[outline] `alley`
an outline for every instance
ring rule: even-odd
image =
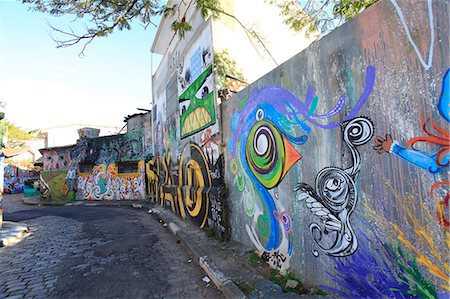
[[[221,294],[214,286],[203,281],[205,274],[188,254],[182,244],[158,221],[143,210],[129,208],[105,207],[38,207],[21,205],[16,197],[5,196],[4,217],[6,221],[18,221],[28,224],[31,234],[14,246],[0,248],[0,269],[4,270],[0,278],[0,298],[146,298],[222,298]]]

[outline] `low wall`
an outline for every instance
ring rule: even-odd
[[[231,237],[235,240],[253,246],[272,267],[296,273],[306,285],[323,287],[342,297],[358,298],[415,296],[424,297],[448,296],[449,289],[449,168],[449,115],[448,98],[449,78],[448,1],[384,1],[377,3],[352,20],[257,81],[221,106],[223,141],[227,146],[224,152],[226,184],[229,190]]]
[[[75,192],[76,185],[76,181],[67,178],[68,170],[66,169],[64,170],[58,170],[42,171],[40,175],[41,175],[41,189],[46,190],[43,194],[45,200],[50,201],[71,201],[75,200],[76,196],[76,190]]]
[[[139,161],[137,164],[137,169],[135,172],[125,173],[119,173],[117,165],[113,163],[97,165],[93,167],[91,172],[87,173],[79,172],[77,184],[82,199],[89,200],[141,200],[146,198],[145,181],[145,166],[144,161]]]
[[[4,194],[9,194],[24,193],[24,184],[26,180],[31,179],[37,179],[38,177],[37,172],[21,168],[11,164],[5,164],[4,171]]]

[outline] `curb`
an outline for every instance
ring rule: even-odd
[[[168,227],[171,232],[180,239],[183,244],[190,250],[197,262],[216,286],[223,294],[228,299],[243,299],[247,298],[245,295],[232,280],[224,275],[224,274],[214,262],[209,259],[202,247],[198,244],[190,241],[190,237],[174,223],[169,221],[169,217],[165,215],[167,212],[156,207],[153,207],[149,213],[153,213],[160,218],[166,223],[168,223]]]
[[[28,231],[28,227],[26,224],[6,221],[4,221],[3,226],[0,231],[0,247],[8,246],[13,245],[19,242],[23,237],[27,235]]]

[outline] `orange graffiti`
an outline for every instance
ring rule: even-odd
[[[447,190],[447,192],[444,198],[444,199],[441,200],[438,196],[434,196],[435,190],[438,187],[444,185],[450,185],[450,182],[438,182],[432,186],[430,192],[430,196],[435,198],[438,202],[437,211],[437,215],[440,223],[444,228],[449,229],[450,227],[450,221],[448,217],[443,213],[446,211],[448,211],[449,207],[449,201],[450,195]]]

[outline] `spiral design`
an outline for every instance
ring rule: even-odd
[[[286,212],[282,212],[279,216],[279,220],[282,224],[283,225],[284,229],[288,234],[292,232],[293,226],[292,220],[290,215]]]
[[[349,201],[353,203],[355,199],[355,185],[353,180],[346,172],[339,168],[333,167],[329,167],[321,170],[318,174],[316,180],[316,189],[319,196],[330,210],[333,212],[338,213],[345,209]]]
[[[368,142],[372,138],[374,131],[373,124],[369,119],[362,117],[357,117],[348,122],[345,126],[344,133],[344,137],[347,142],[355,146],[359,146],[364,144]]]
[[[285,151],[282,136],[273,124],[265,120],[259,120],[254,124],[249,133],[246,144],[246,157],[250,170],[260,183],[268,189],[275,187],[280,181],[283,175],[283,166],[285,159]]]

